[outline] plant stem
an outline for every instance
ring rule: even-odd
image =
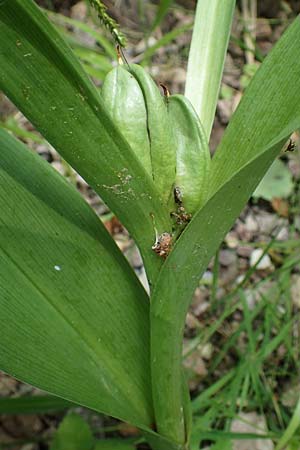
[[[150,433],[145,432],[143,433],[147,441],[150,445],[152,449],[153,450],[188,450],[187,446],[177,444],[170,440],[165,438],[162,436],[154,432]]]
[[[219,91],[230,33],[235,4],[235,0],[198,0],[192,40],[189,55],[185,94],[191,102],[199,116],[202,123],[208,139],[210,135],[215,114]]]

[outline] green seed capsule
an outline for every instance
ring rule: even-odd
[[[148,173],[152,176],[152,172],[150,152],[150,145],[148,133],[147,113],[143,93],[139,85],[134,76],[121,66],[118,66],[110,71],[106,76],[101,91],[104,102],[114,122],[119,128],[143,166]]]
[[[143,93],[147,112],[147,121],[150,144],[152,171],[153,179],[161,196],[164,203],[169,207],[173,200],[172,192],[174,187],[176,166],[176,158],[174,137],[172,130],[166,102],[166,100],[161,94],[159,89],[149,74],[140,66],[134,64],[129,66],[129,71],[136,79]]]
[[[175,187],[178,191],[180,195],[180,201],[187,213],[192,214],[196,212],[204,203],[207,197],[208,191],[208,181],[211,159],[206,136],[197,114],[188,99],[182,95],[173,95],[168,98],[168,108],[176,143],[176,178]]]

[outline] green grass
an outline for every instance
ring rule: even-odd
[[[199,441],[223,442],[241,437],[230,434],[231,423],[242,412],[254,411],[265,416],[268,428],[267,437],[271,437],[279,450],[291,439],[300,439],[299,401],[295,398],[296,405],[289,407],[285,406],[282,401],[284,389],[299,379],[300,369],[298,354],[299,342],[297,332],[300,314],[292,305],[290,293],[291,275],[300,261],[300,242],[288,241],[285,249],[285,243],[274,240],[266,249],[277,248],[286,253],[283,264],[267,277],[257,282],[252,282],[253,268],[246,273],[243,283],[218,301],[205,317],[207,324],[213,323],[212,327],[202,322],[202,328],[194,338],[192,347],[196,351],[198,345],[208,342],[212,343],[215,349],[214,354],[208,364],[208,374],[202,381],[198,393],[194,395],[193,403],[194,423],[193,449],[198,448]],[[258,297],[254,309],[250,310],[246,300],[244,285]],[[232,327],[234,315],[238,311],[241,319],[236,327]],[[231,332],[224,337],[221,329],[231,330]],[[274,283],[269,290],[263,291],[269,285],[270,281]],[[255,435],[242,437],[254,439]],[[216,279],[211,290],[215,291]],[[210,433],[201,431],[211,429]]]

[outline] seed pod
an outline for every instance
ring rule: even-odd
[[[208,192],[208,181],[211,159],[206,136],[197,114],[192,105],[186,97],[182,95],[173,95],[168,98],[168,108],[176,143],[176,177],[175,186],[180,194],[180,200],[187,213],[192,214],[205,202]]]
[[[176,158],[174,136],[172,132],[169,114],[167,108],[166,100],[161,94],[159,89],[149,74],[140,66],[134,64],[129,66],[129,71],[136,79],[143,93],[147,112],[147,121],[150,145],[152,172],[153,179],[161,196],[164,203],[169,206],[173,199],[172,193],[174,188],[176,165]]]
[[[120,65],[112,70],[106,75],[101,91],[104,102],[114,122],[118,127],[130,145],[132,149],[148,173],[152,176],[151,160],[150,155],[150,145],[147,127],[147,112],[142,91],[134,76]]]

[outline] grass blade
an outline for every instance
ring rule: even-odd
[[[288,426],[277,444],[275,448],[275,450],[283,450],[292,438],[296,432],[300,425],[300,397],[299,399],[294,412],[290,422]]]

